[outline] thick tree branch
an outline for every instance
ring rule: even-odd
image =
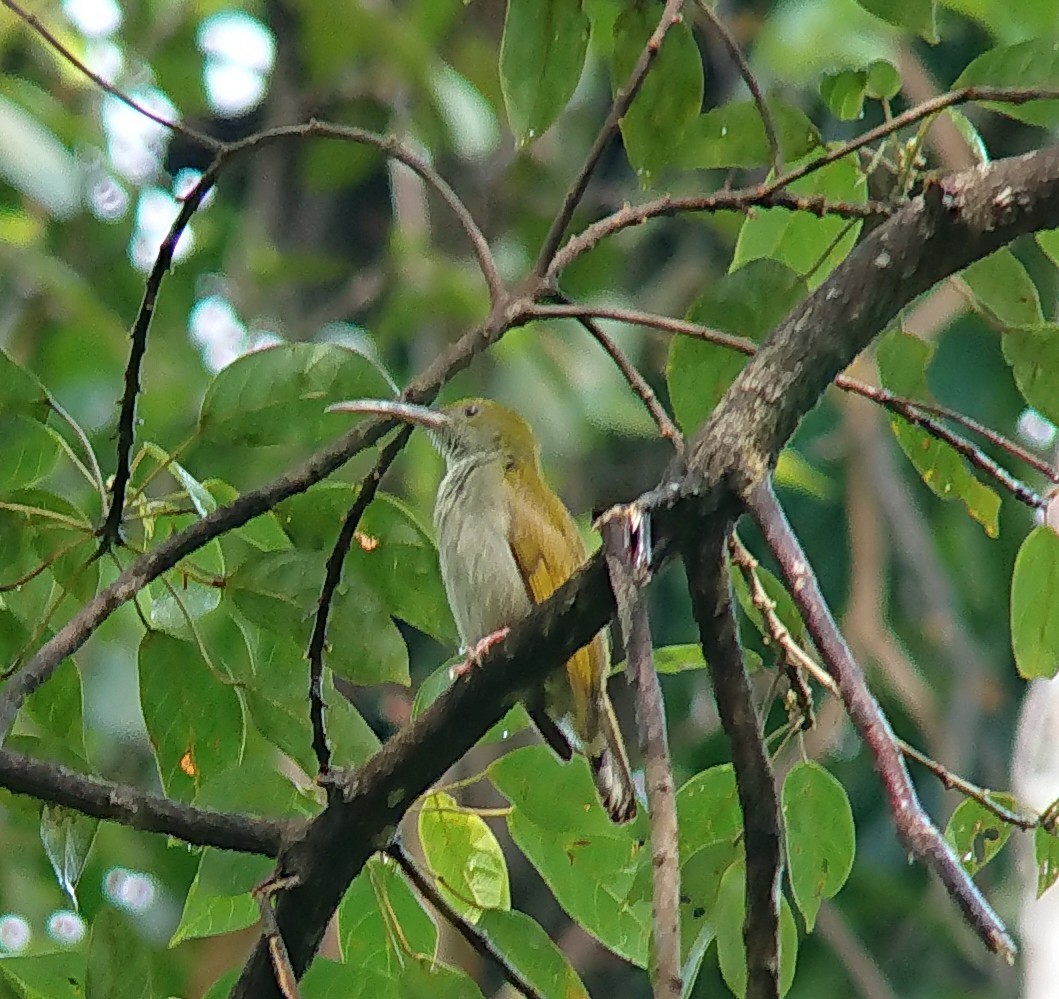
[[[713,524],[705,537],[683,549],[694,613],[723,728],[730,744],[745,832],[746,906],[743,930],[747,959],[747,999],[776,999],[779,995],[779,901],[783,863],[779,803],[773,774],[745,668],[732,605],[724,549],[723,524]]]
[[[96,818],[118,822],[131,828],[170,835],[191,844],[277,857],[284,842],[296,833],[301,824],[240,814],[229,814],[179,803],[126,786],[83,775],[56,763],[41,760],[16,752],[1,750],[0,755],[0,785],[10,791],[66,807]]]

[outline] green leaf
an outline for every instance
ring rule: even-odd
[[[36,376],[13,361],[5,351],[0,350],[0,414],[7,415],[15,414],[43,422],[47,417],[49,410],[48,393]]]
[[[1012,833],[1013,827],[974,800],[966,799],[955,809],[946,826],[944,836],[952,846],[967,873],[973,877],[1000,852]],[[990,798],[1009,810],[1018,808],[1017,800],[1010,794],[990,793]]]
[[[340,435],[350,425],[324,411],[331,403],[350,398],[388,398],[392,390],[366,356],[334,344],[293,343],[245,354],[217,374],[207,389],[199,416],[199,429],[205,437],[232,445],[255,446],[295,442],[307,444]]]
[[[1051,323],[1036,326],[1007,329],[1001,339],[1004,358],[1012,368],[1016,383],[1025,400],[1054,423],[1059,422],[1059,326]]]
[[[81,679],[73,659],[67,659],[59,666],[46,683],[37,688],[27,699],[22,709],[23,714],[33,719],[34,723],[63,744],[72,754],[83,758],[85,754]],[[10,662],[10,657],[3,657],[0,661]],[[4,615],[0,615],[0,622],[4,621]]]
[[[256,923],[260,917],[259,907],[251,894],[252,889],[263,881],[275,867],[275,861],[268,858],[206,848],[202,852],[197,870],[188,893],[180,921],[170,941],[170,948],[186,940],[220,935],[238,930]]]
[[[683,140],[676,155],[675,163],[684,168],[717,168],[740,167],[748,168],[771,165],[772,154],[758,107],[753,101],[731,102],[698,116],[686,127]],[[768,106],[784,162],[799,159],[821,145],[820,132],[801,110],[777,100],[768,100]]]
[[[56,464],[60,451],[60,439],[56,433],[44,424],[25,416],[17,415],[11,417],[5,416],[0,428],[0,493],[34,485],[48,475]]]
[[[814,762],[804,762],[795,766],[785,778],[782,790],[782,810],[784,819],[789,875],[795,901],[805,920],[807,930],[811,933],[822,900],[834,897],[845,883],[852,868],[855,849],[855,833],[851,808],[844,788],[831,774]]]
[[[85,988],[85,999],[157,999],[158,994],[154,988],[150,961],[146,950],[138,934],[132,931],[125,918],[113,910],[102,909],[93,920],[89,939]]]
[[[699,669],[704,669],[706,665],[701,646],[697,644],[691,644],[671,645],[655,649],[653,653],[656,671],[661,674],[668,674]]]
[[[682,22],[670,28],[640,90],[619,124],[628,159],[642,187],[649,187],[661,171],[674,160],[674,153],[680,148],[686,128],[700,115],[704,91],[703,70],[699,52],[688,26]],[[659,20],[659,8],[649,5],[627,6],[614,22],[612,73],[612,92],[625,87]]]
[[[470,922],[477,922],[482,910],[510,909],[510,888],[507,868],[500,845],[484,820],[474,812],[461,808],[451,795],[435,791],[426,796],[419,811],[418,830],[425,858],[438,882],[438,888],[458,912]]]
[[[140,643],[138,658],[141,702],[145,721],[157,762],[162,785],[168,795],[186,800],[192,798],[204,780],[238,762],[242,757],[245,734],[243,705],[235,688],[223,682],[203,661],[196,646],[160,632],[149,632]]]
[[[17,957],[5,956],[0,962],[0,995],[5,999],[84,999],[85,955],[82,950],[28,957]]]
[[[889,23],[919,35],[931,44],[937,43],[939,39],[936,23],[936,14],[937,0],[856,0],[860,6],[876,16]]]
[[[154,442],[144,442],[143,451],[149,455],[175,479],[182,488],[200,517],[205,517],[217,507],[217,502],[207,489],[166,451]]]
[[[989,537],[996,538],[999,530],[1000,497],[993,489],[978,480],[968,468],[962,456],[950,444],[893,414],[890,419],[891,428],[899,444],[925,483],[935,495],[944,500],[960,500],[972,518],[979,522]],[[929,402],[932,398],[927,382],[926,373],[935,351],[934,345],[909,334],[894,330],[880,340],[877,351],[877,362],[882,384],[898,395]]]
[[[769,570],[759,565],[755,572],[767,597],[774,605],[774,610],[780,621],[800,645],[806,645],[807,637],[804,623],[787,589],[778,577]],[[741,609],[758,632],[764,637],[771,639],[771,631],[762,614],[753,603],[749,587],[743,576],[742,572],[733,566],[730,575],[735,593]]]
[[[1005,248],[976,262],[964,270],[961,276],[979,302],[983,306],[1005,326],[1035,326],[1044,322],[1039,296],[1036,287],[1025,268],[1009,249]]]
[[[99,820],[52,803],[45,803],[41,813],[40,830],[41,840],[58,882],[69,898],[74,908],[78,908],[76,888],[84,868],[99,824]]]
[[[414,956],[405,966],[399,980],[399,993],[402,999],[477,999],[481,999],[482,994],[475,982],[463,972],[438,961],[431,956]]]
[[[732,865],[741,862],[743,855],[742,843],[733,840],[714,842],[700,849],[681,864],[681,951],[684,968],[683,977],[686,989],[693,984],[707,948],[717,934],[715,911],[724,874]]]
[[[722,975],[730,990],[741,999],[746,995],[747,971],[742,929],[745,917],[745,863],[739,862],[729,867],[723,876],[715,909],[718,955]],[[796,964],[798,939],[796,923],[786,898],[780,897],[779,943],[779,995],[784,996],[792,985]]]
[[[307,646],[323,578],[323,559],[296,551],[263,553],[251,562],[239,567],[230,577],[224,596],[247,621],[266,631]],[[372,589],[355,579],[341,582],[335,593],[328,621],[327,664],[339,675],[359,684],[396,683],[409,684],[407,649],[396,626]]]
[[[693,322],[759,341],[808,293],[804,281],[784,265],[773,260],[761,259],[752,261],[714,282],[689,310],[687,318]],[[678,421],[685,433],[690,433],[705,420],[746,362],[745,355],[707,341],[680,336],[671,340],[666,369],[669,392]]]
[[[1040,898],[1059,878],[1059,837],[1040,826],[1035,829],[1035,859],[1038,873],[1036,897]]]
[[[508,0],[500,57],[500,82],[511,127],[520,146],[538,137],[556,120],[575,90],[583,69],[589,34],[589,22],[582,10],[580,0]]]
[[[513,910],[492,909],[482,913],[477,926],[498,950],[545,999],[589,999],[589,995],[583,983],[563,953],[536,921],[523,913]]]
[[[33,509],[33,514],[23,514],[26,533],[39,562],[49,562],[48,573],[62,589],[79,602],[87,602],[96,592],[99,576],[99,561],[94,557],[97,545],[93,524],[85,514],[61,496],[39,489],[24,489],[10,494],[7,498],[12,502]]]
[[[739,232],[731,270],[736,271],[748,261],[760,258],[772,258],[783,263],[805,279],[810,290],[815,289],[847,255],[855,242],[861,226],[860,221],[850,224],[847,220],[834,216],[817,217],[807,212],[793,212],[785,208],[751,209]],[[789,186],[792,193],[807,196],[822,195],[826,200],[864,204],[867,196],[865,180],[855,156],[846,156]]]
[[[235,530],[241,538],[261,551],[273,551],[286,550],[291,547],[291,543],[279,523],[275,513],[271,511],[259,515]],[[239,494],[235,488],[223,480],[212,478],[205,481],[203,485],[215,499],[218,504],[227,505],[233,502]]]
[[[851,69],[837,72],[824,74],[821,79],[819,88],[821,97],[833,114],[841,120],[853,121],[863,116],[863,105],[867,89],[868,75],[865,69]]]
[[[743,833],[742,815],[738,799],[733,768],[730,764],[723,764],[700,772],[690,779],[679,789],[676,799],[679,827],[679,852],[682,863],[705,847],[719,843],[736,843]]]
[[[992,48],[971,61],[953,84],[953,89],[975,85],[1008,86],[1023,89],[1056,89],[1059,85],[1059,53],[1053,36],[1049,36]],[[982,102],[982,106],[1023,122],[1050,127],[1059,124],[1059,99],[1029,101],[1019,104],[999,102]]]
[[[976,163],[984,165],[991,161],[987,146],[979,130],[966,114],[957,108],[947,108],[944,114],[954,126],[967,145],[973,156]]]
[[[620,828],[611,823],[596,800],[587,766],[581,757],[562,765],[546,747],[534,746],[512,751],[491,765],[488,772],[495,785],[515,806],[508,818],[508,828],[517,846],[537,869],[561,905],[573,919],[613,951],[641,967],[646,966],[651,921],[649,880],[640,876],[643,863],[645,817]]]
[[[1059,267],[1059,229],[1040,230],[1035,234],[1035,238],[1042,251],[1046,254],[1054,266]]]
[[[1046,525],[1039,525],[1023,541],[1015,560],[1011,588],[1011,629],[1013,653],[1019,674],[1025,679],[1052,678],[1059,670],[1059,616],[1054,612],[1059,603],[1059,535]]]

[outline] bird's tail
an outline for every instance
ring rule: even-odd
[[[596,790],[602,805],[615,823],[624,823],[635,817],[637,808],[634,787],[623,741],[610,701],[604,693],[600,722],[600,732],[588,754]]]

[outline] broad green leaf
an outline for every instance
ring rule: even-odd
[[[687,318],[696,323],[755,340],[761,340],[808,293],[804,281],[784,265],[773,260],[761,259],[752,261],[713,282],[690,309]],[[671,340],[666,370],[670,396],[678,421],[685,433],[690,433],[706,419],[746,362],[746,355],[706,341],[680,336]]]
[[[52,429],[34,419],[21,415],[5,416],[0,426],[0,493],[35,485],[49,474],[55,465],[60,452],[60,438]]]
[[[482,913],[477,927],[514,968],[546,999],[589,999],[587,990],[565,955],[536,921],[523,913],[513,910],[492,909]]]
[[[128,923],[125,917],[113,910],[103,908],[93,919],[89,940],[85,984],[85,999],[157,999],[158,994],[154,988],[150,961],[146,944]]]
[[[388,858],[373,857],[367,864],[348,889],[339,910],[339,935],[342,952],[348,965],[360,968],[369,968],[380,975],[397,976],[406,956],[405,946],[416,954],[435,954],[438,938],[437,927],[395,864]]]
[[[628,159],[642,187],[649,187],[661,171],[673,161],[688,127],[701,112],[704,88],[702,61],[689,27],[682,22],[670,28],[641,88],[620,124],[621,132]],[[659,21],[660,9],[650,5],[632,5],[625,8],[614,23],[612,72],[612,88],[615,93],[626,86],[632,71]]]
[[[226,811],[239,811],[266,818],[295,819],[311,818],[321,810],[319,789],[299,787],[261,739],[255,733],[248,733],[246,756],[244,760],[205,780],[193,800],[196,806]]]
[[[1035,235],[1035,239],[1042,250],[1056,267],[1059,267],[1059,229],[1039,230]]]
[[[793,212],[785,208],[751,209],[741,228],[731,267],[734,272],[751,260],[762,258],[772,258],[783,263],[805,279],[810,290],[815,289],[848,254],[856,240],[861,224],[833,216],[818,217],[806,212]],[[790,186],[791,193],[807,196],[819,195],[830,201],[864,204],[867,196],[865,180],[855,156],[847,156],[818,170]]]
[[[976,262],[964,270],[961,276],[979,302],[1005,326],[1035,326],[1043,323],[1044,319],[1037,289],[1025,268],[1009,249],[1005,248]]]
[[[236,689],[211,670],[202,659],[196,646],[160,632],[150,632],[142,639],[138,654],[141,705],[163,787],[169,796],[187,800],[194,796],[204,780],[239,762],[242,757],[245,734],[244,709]]]
[[[148,454],[175,479],[182,488],[200,517],[205,517],[216,508],[217,502],[204,485],[160,446],[152,442],[144,442],[143,451]]]
[[[676,673],[691,670],[704,669],[706,665],[701,646],[697,644],[680,644],[667,646],[655,649],[653,654],[656,671],[661,674]]]
[[[549,128],[565,107],[576,87],[583,69],[589,34],[589,22],[582,9],[580,0],[508,0],[500,57],[500,81],[509,120],[518,144],[522,145],[536,138]]]
[[[890,419],[891,428],[899,444],[925,483],[935,495],[944,500],[960,499],[971,517],[980,523],[988,536],[995,538],[999,531],[998,519],[1001,499],[993,489],[978,480],[967,466],[963,458],[950,444],[893,414]],[[926,372],[935,351],[934,345],[909,334],[894,330],[880,340],[877,351],[877,362],[882,384],[898,395],[929,402],[932,397],[927,384]]]
[[[34,374],[15,363],[4,351],[0,349],[0,413],[6,417],[13,414],[25,416],[43,423],[49,412],[48,396],[47,391]]]
[[[866,10],[885,21],[898,27],[906,29],[920,36],[933,45],[939,40],[937,32],[936,19],[937,0],[857,0],[858,4]]]
[[[1039,826],[1035,831],[1035,858],[1038,876],[1037,880],[1036,897],[1040,898],[1059,878],[1059,836]]]
[[[700,772],[686,782],[677,793],[676,799],[679,827],[679,852],[682,863],[704,847],[719,843],[737,843],[743,832],[742,816],[737,794],[733,767],[725,763]]]
[[[5,999],[86,999],[84,985],[86,958],[84,950],[78,950],[28,957],[5,956],[0,962],[0,995]]]
[[[417,956],[407,962],[400,977],[399,990],[402,999],[481,999],[482,994],[475,982],[463,972],[436,960],[431,955]]]
[[[745,863],[739,862],[729,867],[723,876],[715,908],[718,956],[722,975],[730,990],[740,999],[746,996],[747,972],[742,928],[745,918]],[[789,990],[794,978],[798,945],[797,927],[786,897],[780,897],[779,941],[779,993],[782,998]]]
[[[1059,85],[1059,50],[1052,35],[1012,44],[999,46],[985,52],[970,62],[953,84],[953,89],[976,85],[1007,86],[1022,89],[1056,89]],[[1027,101],[1022,103],[982,102],[983,106],[1023,122],[1050,127],[1059,124],[1059,99]]]
[[[59,805],[45,803],[41,813],[40,828],[41,840],[58,882],[76,910],[78,906],[76,890],[100,821]]]
[[[967,873],[973,877],[1000,852],[1012,833],[1013,827],[972,799],[966,799],[955,809],[946,826],[944,835],[953,848]],[[1011,794],[991,793],[990,797],[999,804],[1009,809],[1018,808],[1017,802]]]
[[[851,808],[844,788],[831,774],[814,762],[804,762],[795,766],[785,778],[782,790],[782,810],[785,828],[789,876],[795,901],[805,920],[807,931],[812,932],[822,899],[834,897],[845,883],[852,868],[855,849],[855,833]]]
[[[1055,423],[1059,421],[1059,325],[1043,324],[1038,326],[1013,328],[1005,331],[1001,339],[1005,359],[1012,368],[1016,383],[1025,400]]]
[[[46,684],[42,685],[28,697],[22,709],[22,713],[32,719],[35,725],[62,742],[73,754],[83,757],[85,752],[84,743],[82,692],[80,675],[73,660],[69,658],[59,665]],[[6,616],[6,612],[0,612],[0,630]],[[10,658],[4,657],[1,661],[10,662]]]
[[[1011,629],[1013,653],[1019,674],[1025,679],[1052,678],[1059,670],[1059,616],[1055,613],[1059,602],[1059,535],[1046,525],[1039,525],[1023,541],[1015,560],[1011,588]]]
[[[454,907],[468,921],[477,922],[482,910],[510,909],[510,888],[507,868],[500,845],[484,820],[474,812],[461,808],[451,795],[436,791],[425,796],[419,811],[418,830],[425,858],[438,881],[438,888]]]
[[[86,602],[96,593],[99,576],[99,563],[95,556],[98,545],[93,525],[86,515],[63,497],[40,489],[24,489],[10,494],[6,499],[33,510],[33,514],[23,514],[26,532],[39,563],[48,562],[48,574],[78,602]]]
[[[865,67],[824,74],[820,83],[821,96],[832,112],[841,120],[856,120],[862,117],[865,98],[890,99],[900,90],[900,75],[894,66],[884,60],[877,60]]]
[[[681,951],[684,968],[683,976],[686,988],[693,983],[707,949],[717,933],[715,910],[724,874],[732,865],[741,862],[743,855],[742,843],[733,839],[704,846],[681,863]]]
[[[269,858],[204,848],[202,852],[197,872],[187,895],[180,921],[170,941],[170,948],[186,940],[221,935],[255,924],[260,919],[260,909],[251,894],[253,888],[264,881],[275,868],[275,861]]]
[[[827,475],[819,471],[796,450],[788,446],[779,455],[773,475],[774,481],[777,485],[801,491],[819,500],[833,500],[836,495],[835,485]]]
[[[282,345],[244,355],[219,372],[207,388],[199,418],[199,429],[205,437],[235,445],[255,446],[295,442],[310,443],[338,436],[349,428],[350,423],[324,411],[331,403],[350,398],[388,398],[392,390],[366,356],[334,344],[295,343]]]
[[[642,968],[646,965],[651,918],[649,880],[641,877],[646,821],[642,815],[635,822],[620,828],[611,823],[597,802],[588,769],[582,757],[562,765],[545,746],[535,746],[512,751],[491,765],[488,772],[495,785],[515,806],[507,821],[513,840],[547,882],[560,905],[590,933],[612,950]]]
[[[224,593],[224,601],[233,604],[245,620],[264,630],[307,647],[319,598],[324,572],[324,558],[296,551],[265,552],[251,562],[239,567],[230,577]],[[326,664],[337,674],[359,684],[391,682],[409,685],[407,649],[396,626],[373,590],[355,579],[341,582],[335,593],[328,620]]]
[[[729,103],[700,115],[687,126],[675,162],[685,168],[755,167],[769,165],[772,159],[772,153],[757,105],[752,100]],[[768,100],[768,106],[784,161],[800,159],[821,144],[819,131],[801,110],[777,100]]]

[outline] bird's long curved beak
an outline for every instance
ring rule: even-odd
[[[360,413],[390,417],[420,426],[435,433],[442,433],[449,428],[450,420],[446,414],[425,406],[388,400],[350,400],[337,403],[327,407],[327,412]]]

